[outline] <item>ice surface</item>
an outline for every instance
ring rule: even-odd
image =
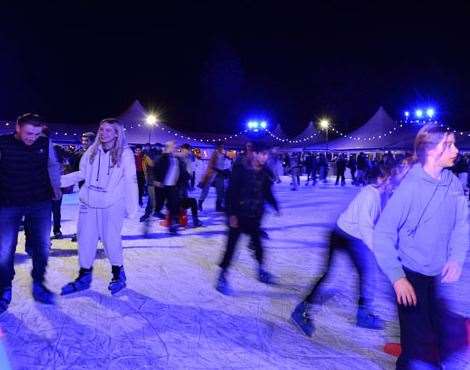
[[[389,285],[382,279],[382,288],[377,300],[377,312],[388,322],[385,331],[374,331],[355,327],[356,273],[344,255],[335,267],[335,272],[314,307],[314,317],[317,330],[311,339],[301,334],[289,319],[291,311],[323,266],[326,233],[357,189],[349,185],[343,188],[328,184],[307,187],[302,184],[298,192],[290,191],[286,177],[283,184],[274,186],[282,208],[281,218],[268,213],[265,219],[265,227],[271,239],[265,241],[268,269],[280,279],[280,285],[273,287],[263,285],[255,279],[256,263],[246,247],[247,237],[241,239],[237,256],[228,276],[234,291],[234,296],[223,296],[213,288],[225,239],[224,218],[213,211],[215,201],[212,194],[206,201],[201,220],[206,224],[204,228],[183,230],[179,236],[169,237],[164,229],[156,224],[150,231],[149,238],[144,238],[142,226],[138,221],[126,221],[124,230],[125,266],[129,286],[117,297],[111,297],[106,288],[111,276],[110,266],[102,250],[98,250],[92,287],[89,291],[59,299],[57,305],[52,307],[35,303],[31,297],[30,260],[24,253],[24,235],[20,237],[16,258],[13,302],[7,312],[0,316],[0,327],[4,334],[0,339],[14,369],[294,369],[394,369],[394,358],[382,352],[385,342],[398,341],[398,328],[395,310]],[[47,277],[49,287],[56,292],[77,274],[77,246],[68,239],[53,242]],[[63,207],[63,234],[74,233],[77,214],[76,196],[66,196]]]

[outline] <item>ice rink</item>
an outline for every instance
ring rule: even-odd
[[[111,276],[110,266],[100,246],[94,268],[94,281],[90,290],[65,297],[59,297],[57,306],[47,306],[35,303],[31,297],[30,260],[24,252],[24,235],[20,237],[15,264],[16,272],[13,301],[8,311],[0,316],[0,356],[3,347],[13,369],[297,369],[393,369],[395,358],[382,352],[385,342],[399,342],[395,308],[391,289],[383,277],[376,305],[377,311],[387,322],[385,331],[376,331],[355,327],[356,293],[356,273],[345,255],[335,266],[335,272],[314,307],[314,318],[317,329],[312,338],[305,337],[290,321],[290,312],[322,268],[326,250],[326,234],[357,190],[354,186],[335,187],[332,183],[306,187],[302,184],[298,192],[290,191],[287,178],[274,189],[282,209],[281,218],[267,212],[265,227],[271,239],[265,241],[268,270],[279,279],[279,286],[267,286],[257,281],[255,261],[246,247],[247,237],[240,241],[237,257],[228,276],[234,292],[233,296],[223,296],[213,288],[225,239],[224,216],[214,212],[214,190],[206,201],[201,218],[206,227],[184,230],[177,236],[170,237],[157,221],[145,239],[142,226],[138,221],[126,221],[124,231],[124,254],[129,287],[113,298],[106,289]],[[77,274],[77,245],[68,239],[53,241],[47,276],[48,286],[56,292]],[[63,233],[68,236],[74,232],[77,214],[77,195],[66,195],[63,206]]]

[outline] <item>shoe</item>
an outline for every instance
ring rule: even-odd
[[[202,203],[203,202],[199,200],[198,203],[198,209],[201,213],[203,210]]]
[[[80,268],[79,272],[79,276],[74,281],[69,283],[62,287],[61,291],[61,295],[66,295],[88,289],[90,287],[92,280],[92,268],[88,269]]]
[[[299,328],[303,333],[309,337],[311,337],[315,329],[313,322],[310,316],[309,311],[310,306],[307,302],[302,302],[297,305],[291,315],[291,318],[293,321]]]
[[[158,218],[161,219],[165,219],[166,217],[166,215],[161,212],[155,212],[153,215],[153,216]]]
[[[33,282],[33,287],[32,292],[34,300],[41,303],[51,305],[55,304],[55,294],[50,291],[42,282]]]
[[[269,235],[264,229],[260,229],[260,236],[261,238],[269,240],[270,239]]]
[[[270,273],[261,268],[259,268],[258,273],[258,280],[263,283],[266,284],[271,285],[275,285],[276,283],[274,276]]]
[[[368,310],[360,307],[357,312],[356,321],[356,326],[369,329],[376,330],[383,330],[385,326],[385,324],[384,320],[379,317],[378,316],[373,314]]]
[[[59,239],[57,240],[62,239],[63,239],[63,235],[62,232],[58,231],[60,232],[54,233],[54,239]]]
[[[140,217],[139,222],[143,222],[147,221],[150,217],[149,215],[144,215]]]
[[[193,221],[193,227],[196,228],[201,227],[203,226],[202,222],[198,219],[197,219]]]
[[[177,235],[178,233],[178,229],[177,225],[171,225],[169,228],[169,233],[172,235]]]
[[[111,281],[108,286],[108,291],[109,289],[112,295],[113,295],[117,293],[126,287],[126,277],[123,266],[116,266],[112,265],[112,271],[113,277]]]
[[[73,234],[71,238],[72,243],[73,242],[77,242],[77,234]]]
[[[231,290],[225,275],[225,272],[221,272],[218,278],[216,286],[216,290],[225,295],[230,295],[231,291]]]
[[[6,311],[7,310],[12,298],[12,291],[11,287],[7,287],[0,290],[0,314]]]

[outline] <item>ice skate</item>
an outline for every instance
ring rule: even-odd
[[[34,300],[41,303],[50,305],[55,304],[55,294],[50,291],[42,282],[34,282],[33,285],[32,292]]]
[[[67,284],[63,287],[62,286],[61,295],[66,295],[88,289],[90,287],[92,280],[92,269],[87,269],[81,268],[79,272],[79,276],[74,281]]]
[[[297,305],[291,315],[291,318],[296,325],[303,333],[309,337],[311,337],[315,329],[313,322],[310,316],[309,311],[310,306],[307,302],[302,302]]]
[[[112,295],[113,295],[117,293],[126,287],[126,277],[123,266],[112,266],[112,271],[113,277],[110,283],[109,282],[108,291],[109,289]]]

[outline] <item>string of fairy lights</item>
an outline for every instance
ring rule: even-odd
[[[330,124],[327,128],[323,128],[318,131],[312,132],[306,136],[294,139],[278,136],[267,127],[256,129],[256,133],[264,132],[279,143],[288,144],[299,144],[308,143],[319,138],[324,139],[326,131],[334,133],[340,137],[350,140],[363,143],[377,140],[381,140],[395,134],[400,130],[410,126],[410,124],[415,124],[420,122],[411,122],[407,120],[397,122],[396,126],[382,133],[369,136],[363,136],[348,134],[338,129],[334,126]],[[176,138],[198,142],[211,144],[223,143],[254,131],[248,128],[240,131],[236,133],[217,138],[211,137],[195,137],[179,132],[161,124],[156,124],[148,128],[144,123],[131,123],[125,130],[127,131],[142,128],[150,129],[151,130],[155,128],[167,133]],[[56,131],[50,133],[55,136],[61,136],[78,137],[82,133],[75,130]],[[459,131],[441,122],[440,126],[443,127],[457,135],[470,137],[470,132]],[[15,127],[15,123],[10,121],[0,121],[0,128],[11,129]],[[437,121],[431,121],[435,123],[440,123]]]
[[[59,131],[55,130],[57,131],[52,131],[51,134],[57,136],[62,135],[72,137],[79,137],[82,133],[82,131],[68,130],[64,131],[64,130]],[[0,121],[0,128],[9,129],[13,130],[15,127],[16,123],[11,121]]]
[[[156,128],[168,133],[169,134],[182,139],[194,141],[204,143],[222,143],[245,134],[250,130],[247,129],[243,130],[237,133],[217,138],[201,138],[188,136],[164,126],[160,125],[155,125]],[[134,126],[129,127],[132,129]]]

